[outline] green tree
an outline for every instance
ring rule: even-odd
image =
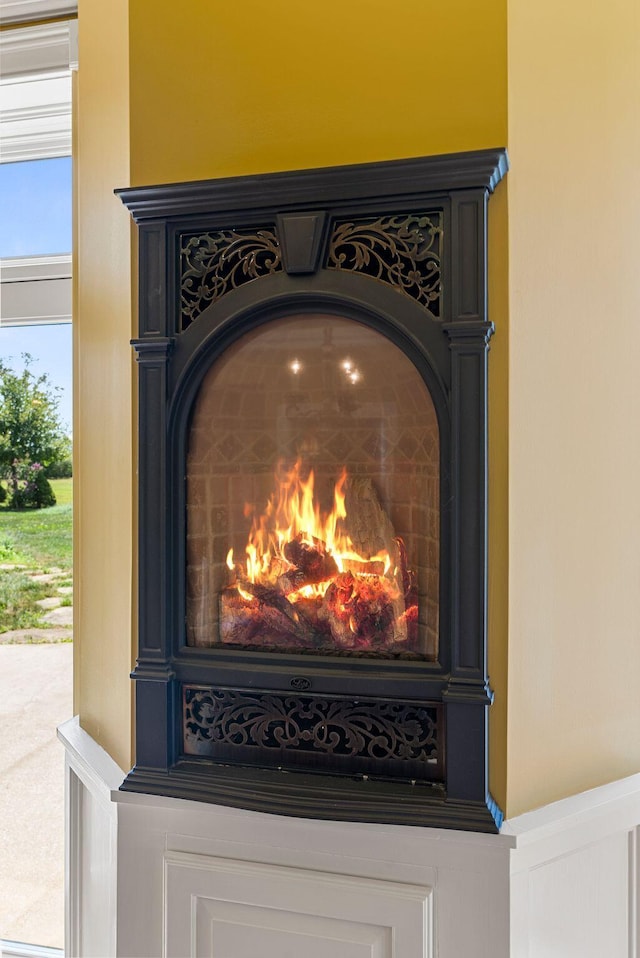
[[[32,370],[33,358],[27,353],[23,354],[24,368],[22,372],[17,372],[0,359],[0,474],[7,478],[15,495],[18,489],[19,467],[21,463],[38,463],[46,468],[63,457],[68,448],[68,441],[59,418],[57,389],[53,387],[47,374],[36,375]]]

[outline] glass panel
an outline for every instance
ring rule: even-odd
[[[352,320],[315,314],[274,321],[240,338],[207,373],[193,408],[187,458],[187,643],[196,646],[222,645],[278,651],[432,659],[437,656],[439,568],[439,435],[434,405],[424,381],[404,353],[380,333]]]
[[[21,257],[42,254],[68,253],[72,247],[71,157],[64,157],[32,161],[0,164],[0,257]]]

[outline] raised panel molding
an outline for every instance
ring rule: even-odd
[[[287,911],[266,910],[248,906],[197,899],[195,924],[196,944],[195,954],[221,958],[242,958],[247,955],[276,956],[304,954],[305,958],[325,958],[329,954],[334,958],[386,958],[391,955],[391,929],[306,915],[301,915]]]
[[[281,866],[231,861],[227,859],[169,852],[165,855],[164,908],[165,941],[164,958],[255,958],[280,958],[284,955],[303,955],[314,958],[373,958],[433,958],[432,890],[428,887],[331,874]]]

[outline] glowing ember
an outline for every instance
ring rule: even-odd
[[[417,595],[413,574],[408,570],[403,542],[397,538],[392,541],[393,556],[387,549],[372,555],[360,555],[353,546],[345,503],[348,475],[344,468],[334,487],[332,510],[323,513],[315,495],[313,470],[303,479],[300,461],[290,471],[280,467],[276,475],[276,490],[259,516],[251,504],[245,505],[245,515],[253,517],[243,563],[235,562],[232,548],[225,559],[234,581],[221,597],[221,635],[224,642],[322,650],[330,647],[357,650],[414,647],[417,642]]]

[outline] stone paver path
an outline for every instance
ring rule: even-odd
[[[57,596],[50,596],[37,601],[34,603],[37,607],[41,609],[46,610],[54,609],[61,605],[61,598]]]
[[[62,605],[63,601],[69,601],[73,594],[73,586],[66,585],[56,587],[57,595],[38,600],[34,603],[42,610],[42,627],[33,627],[0,633],[0,645],[58,643],[72,640],[73,610],[71,605]],[[25,572],[34,582],[53,584],[57,581],[70,581],[71,573],[53,566],[47,573],[29,572],[25,566],[4,563],[0,565],[0,571],[18,569]]]
[[[73,623],[73,610],[71,606],[55,607],[43,616],[43,621],[50,625],[62,627],[71,627]]]

